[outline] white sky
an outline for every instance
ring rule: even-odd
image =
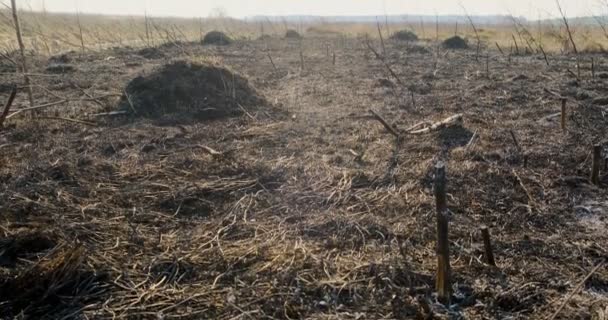
[[[462,14],[461,3],[472,15],[485,14],[512,14],[532,19],[554,17],[558,15],[555,0],[391,0],[230,0],[18,0],[22,7],[39,10],[46,6],[47,11],[70,12],[79,11],[89,13],[140,15],[147,11],[149,15],[162,16],[205,17],[215,8],[223,8],[230,16],[239,17],[255,15],[290,15],[294,14],[309,15],[384,15],[385,10],[388,14]],[[559,0],[568,16],[582,16],[608,14],[607,0]],[[10,0],[0,0],[4,3],[10,3]]]

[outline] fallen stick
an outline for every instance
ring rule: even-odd
[[[208,153],[213,156],[220,156],[224,154],[225,153],[220,152],[209,147],[205,145],[196,145],[193,147],[197,147],[202,149]]]
[[[518,183],[525,193],[528,199],[528,204],[530,208],[535,207],[536,207],[536,202],[532,195],[517,172],[513,168],[512,172],[516,179]]]
[[[237,102],[238,103],[236,103],[239,108],[251,119],[253,120],[257,120],[254,116],[249,113],[241,104]]]
[[[552,91],[546,88],[543,88],[543,91],[553,96],[554,96],[559,99],[566,99],[565,97],[558,93],[554,91]]]
[[[71,122],[85,125],[92,126],[97,126],[97,124],[95,123],[81,120],[68,118],[60,117],[36,117],[36,119],[56,120],[63,121]]]
[[[551,114],[542,118],[537,121],[539,122],[545,122],[550,120],[561,116],[562,114],[562,112],[557,113]]]
[[[584,286],[585,282],[603,266],[606,261],[605,260],[601,262],[586,276],[575,288],[567,297],[564,301],[556,311],[548,320],[552,320],[556,319],[559,314],[574,295]]]
[[[400,134],[390,125],[377,113],[374,111],[370,109],[369,111],[391,134],[398,138],[400,137]]]
[[[9,112],[17,93],[17,89],[16,86],[14,86],[9,97],[9,98],[6,103],[2,113],[0,116],[0,128],[2,128],[4,122],[7,117]]]
[[[58,101],[36,106],[24,108],[17,110],[11,114],[6,117],[6,119],[10,119],[19,114],[26,111],[35,110],[49,107],[54,106],[65,103],[66,103],[70,100],[60,100],[62,101]]]
[[[429,127],[413,131],[407,132],[410,134],[422,134],[430,132],[435,131],[446,126],[462,121],[463,117],[463,114],[456,114],[439,122],[435,123]]]
[[[89,115],[95,117],[111,116],[115,116],[128,114],[130,112],[124,111],[111,111],[113,112],[100,113],[94,114]]]
[[[467,150],[474,144],[476,140],[478,135],[477,131],[475,131],[469,142],[467,144],[465,148],[465,150]]]
[[[269,52],[268,51],[267,56],[269,59],[272,65],[274,70],[276,71],[278,70]]]
[[[432,125],[432,123],[427,121],[422,121],[424,122],[420,122],[406,129],[405,131],[408,132],[412,131],[424,125]]]

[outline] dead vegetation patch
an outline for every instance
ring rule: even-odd
[[[291,29],[286,31],[285,36],[286,39],[302,39],[303,37],[300,33],[294,30]]]
[[[419,40],[418,36],[413,32],[409,30],[401,30],[394,33],[390,36],[390,39],[395,40],[402,41],[406,41],[410,42],[417,41]]]
[[[86,256],[84,248],[64,246],[56,247],[43,257],[36,259],[34,264],[24,269],[16,270],[0,275],[0,317],[10,318],[20,316],[27,318],[51,318],[76,317],[87,304],[99,300],[108,289],[103,276],[92,271],[84,263]],[[14,240],[9,250],[18,249],[22,251],[36,251],[47,250],[55,244],[44,236],[28,235],[27,238]],[[37,243],[31,240],[41,240]],[[17,244],[22,246],[17,248]]]
[[[137,54],[147,59],[161,59],[167,56],[158,48],[156,47],[147,47],[137,51]]]
[[[442,44],[444,48],[451,49],[466,49],[469,47],[467,41],[463,38],[459,36],[454,36],[444,40]]]
[[[219,31],[211,31],[205,35],[202,41],[203,45],[229,45],[233,43],[234,42],[232,38],[231,38],[223,32]]]
[[[169,115],[182,120],[192,119],[199,120],[206,120],[236,116],[243,114],[247,108],[257,108],[266,104],[265,99],[259,95],[246,78],[232,71],[222,67],[179,61],[161,67],[147,75],[135,78],[128,84],[125,90],[126,94],[120,104],[120,109],[131,112],[137,116],[158,118]]]

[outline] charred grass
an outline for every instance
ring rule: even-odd
[[[572,56],[550,56],[550,68],[536,55],[512,57],[512,63],[496,52],[490,52],[490,74],[469,50],[448,51],[435,44],[388,44],[386,60],[407,87],[402,87],[359,39],[338,39],[330,45],[337,57],[335,66],[320,39],[304,38],[305,66],[301,70],[300,43],[276,39],[241,42],[219,48],[186,43],[146,52],[125,48],[68,57],[76,72],[35,78],[37,101],[70,100],[41,112],[45,116],[87,120],[96,126],[63,121],[14,118],[0,134],[0,228],[0,316],[31,318],[236,318],[399,319],[461,318],[518,319],[549,317],[585,274],[608,255],[606,234],[582,225],[575,210],[589,201],[604,202],[606,189],[588,183],[591,144],[603,142],[607,130],[606,109],[596,98],[606,96],[604,78],[591,79],[589,71],[578,79],[566,70],[576,68]],[[116,111],[128,82],[168,62],[168,57],[203,59],[224,65],[243,76],[273,108],[246,106],[246,111],[230,117],[181,122],[137,117],[100,117],[93,114]],[[453,306],[446,308],[436,303],[434,293],[435,251],[435,221],[432,168],[439,159],[447,162],[454,294]],[[606,268],[600,269],[568,303],[562,314],[564,319],[587,318],[606,305]],[[465,122],[423,135],[405,135],[399,144],[366,111],[373,108],[400,131],[420,122],[435,122],[461,112]],[[481,224],[491,226],[498,268],[485,266],[479,230]],[[568,132],[561,131],[558,118],[539,120],[559,110],[559,100],[545,89],[569,97]],[[25,107],[25,95],[20,92],[16,107]],[[34,65],[43,72],[47,62],[42,58]],[[595,56],[601,74],[603,57]],[[19,79],[5,74],[5,83]]]

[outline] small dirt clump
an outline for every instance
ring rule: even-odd
[[[293,30],[287,30],[285,36],[285,38],[290,39],[302,39],[303,37],[297,31]]]
[[[468,47],[467,41],[459,36],[454,36],[447,39],[443,42],[443,47],[449,49],[467,49]]]
[[[391,35],[390,39],[394,40],[403,41],[418,41],[419,39],[417,35],[414,32],[406,30],[400,30]]]
[[[233,41],[229,36],[222,32],[218,31],[212,31],[208,33],[207,33],[203,39],[202,43],[205,45],[229,45],[233,43]]]
[[[73,67],[75,66],[68,64],[54,63],[47,66],[46,71],[47,73],[56,74],[60,74],[71,73],[76,71],[76,67]]]
[[[155,59],[160,59],[165,58],[165,54],[158,48],[154,47],[147,47],[137,51],[137,55],[138,55],[146,59],[152,60]]]
[[[257,94],[256,90],[251,87],[247,79],[225,68],[216,66],[192,63],[184,61],[178,61],[161,67],[148,75],[135,78],[126,87],[126,95],[121,99],[120,108],[126,111],[130,111],[139,116],[154,118],[159,118],[165,115],[172,115],[178,118],[202,120],[227,117],[240,115],[245,107],[255,107],[265,105],[265,100]]]

